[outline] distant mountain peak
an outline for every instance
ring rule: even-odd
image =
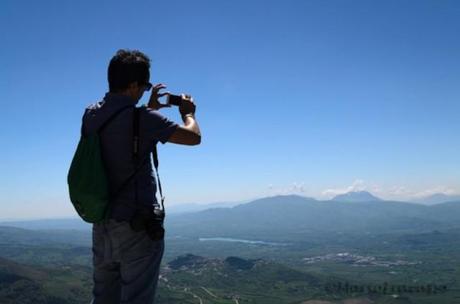
[[[335,196],[332,200],[334,201],[351,202],[366,202],[377,201],[381,201],[383,200],[379,198],[367,191],[354,191],[346,193]]]
[[[266,207],[269,206],[274,206],[283,207],[287,205],[296,206],[303,205],[314,202],[318,202],[313,198],[307,197],[294,194],[290,194],[288,195],[278,195],[267,197],[261,198],[245,204],[239,205],[235,207],[236,209],[241,208],[253,207],[262,206]]]

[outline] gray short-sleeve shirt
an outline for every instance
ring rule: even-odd
[[[104,122],[117,111],[124,107],[132,105],[134,107],[123,110],[100,132],[102,154],[107,171],[111,193],[116,193],[120,187],[134,171],[136,166],[133,157],[133,113],[136,101],[127,96],[108,92],[103,100],[87,107],[83,116],[83,122],[82,133],[89,134],[97,132]],[[141,168],[134,178],[126,185],[110,203],[112,207],[112,211],[109,217],[119,220],[130,220],[137,208],[152,208],[157,203],[156,194],[156,181],[153,173],[150,154],[157,142],[166,143],[179,125],[157,112],[142,105],[140,109],[139,122],[139,164]]]

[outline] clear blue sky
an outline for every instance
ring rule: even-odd
[[[83,107],[102,98],[107,89],[106,70],[110,59],[119,48],[140,49],[152,58],[151,82],[164,82],[172,92],[188,92],[194,96],[203,137],[201,147],[187,147],[170,144],[159,146],[161,172],[168,204],[241,200],[279,193],[297,192],[306,196],[326,197],[345,190],[366,189],[386,198],[406,198],[432,192],[454,192],[460,189],[460,1],[306,1],[14,1],[0,2],[0,95],[2,114],[0,133],[1,142],[0,217],[40,217],[75,214],[67,197],[66,174],[78,140]],[[166,109],[162,113],[179,122],[178,109]]]

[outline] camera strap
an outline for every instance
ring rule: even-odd
[[[133,122],[134,137],[133,158],[136,164],[137,160],[138,162],[139,142],[139,112],[139,108],[135,108],[135,114]],[[164,204],[165,197],[163,195],[160,178],[159,175],[158,170],[159,164],[158,157],[157,148],[156,144],[155,144],[151,153],[152,155],[154,165],[156,173],[157,179],[158,188],[160,193],[161,210],[164,212],[165,211]],[[150,154],[150,153],[146,154],[149,158]]]
[[[140,169],[148,158],[149,154],[145,155],[140,164],[138,160],[139,144],[139,108],[131,106],[128,106],[119,111],[120,112],[125,109],[131,107],[133,108],[133,146],[132,155],[133,161],[135,165],[135,169],[134,170],[121,185],[115,193],[110,195],[110,200],[113,201],[125,188],[132,180],[135,176],[140,170]],[[106,213],[106,217],[110,216],[110,213],[112,208],[112,204],[108,204]],[[137,199],[137,186],[136,188],[136,201]]]
[[[119,188],[116,194],[113,198],[115,198],[129,183],[135,176],[139,171],[142,166],[143,166],[149,155],[148,153],[139,164],[139,108],[134,107],[133,114],[133,143],[132,158],[135,165],[135,169],[127,179],[123,183]],[[137,197],[137,192],[136,195]]]
[[[134,106],[133,115],[133,135],[132,158],[135,165],[135,169],[130,175],[122,184],[115,193],[116,194],[111,195],[111,200],[115,199],[121,192],[132,180],[140,170],[140,169],[150,157],[151,153],[153,157],[153,161],[155,169],[158,182],[158,186],[161,198],[161,209],[164,213],[165,210],[164,205],[164,201],[165,197],[163,196],[160,178],[159,176],[158,169],[159,164],[157,150],[156,145],[154,145],[152,152],[147,153],[142,159],[143,160],[139,163],[139,128],[139,121],[140,109]],[[112,208],[111,204],[109,204],[108,209],[106,215],[109,216]],[[136,201],[137,199],[137,186],[136,188]],[[118,111],[121,112],[122,110]]]
[[[158,186],[160,194],[161,200],[161,208],[163,211],[163,212],[165,211],[164,204],[165,197],[163,196],[160,178],[158,171],[159,162],[158,160],[157,147],[155,144],[152,153],[154,165],[158,182]]]

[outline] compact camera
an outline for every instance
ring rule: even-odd
[[[169,94],[168,93],[167,104],[176,106],[180,106],[182,103],[182,96],[179,95]]]
[[[152,210],[146,211],[141,209],[137,210],[130,222],[130,225],[133,230],[138,232],[139,231],[145,230],[148,235],[152,240],[156,241],[164,239],[164,229],[163,224],[165,216],[164,210],[159,208],[155,208],[152,212]]]

